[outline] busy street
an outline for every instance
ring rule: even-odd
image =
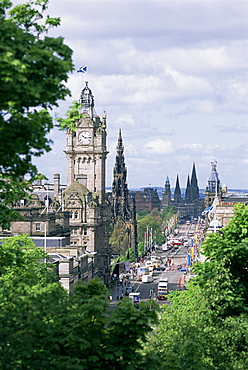
[[[165,244],[161,246],[157,246],[137,263],[132,263],[129,273],[121,273],[118,281],[112,295],[111,300],[114,302],[122,299],[126,296],[137,298],[137,302],[151,298],[156,300],[158,304],[169,304],[167,296],[170,292],[179,291],[186,289],[186,282],[191,276],[190,265],[192,265],[193,259],[189,260],[189,256],[192,255],[192,247],[195,252],[194,260],[196,260],[197,255],[195,242],[200,239],[201,231],[201,226],[197,222],[182,224],[168,236]],[[163,294],[159,294],[160,289],[160,285],[163,285]]]

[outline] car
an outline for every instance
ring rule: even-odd
[[[163,266],[159,266],[155,269],[158,271],[165,271],[165,267]]]
[[[180,270],[182,269],[182,265],[181,264],[177,266],[177,269]]]
[[[124,294],[128,295],[130,295],[128,294],[133,292],[133,287],[134,286],[130,285],[126,287],[126,293]]]

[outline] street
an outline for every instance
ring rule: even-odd
[[[141,266],[145,266],[146,261],[150,260],[154,256],[161,257],[165,271],[153,270],[153,282],[145,283],[139,280],[137,276],[133,277],[129,280],[133,287],[133,292],[140,292],[140,301],[144,300],[148,300],[150,297],[156,299],[157,296],[158,284],[161,277],[168,279],[168,291],[171,292],[176,291],[180,291],[185,289],[185,272],[178,271],[178,264],[185,268],[187,264],[187,256],[189,247],[185,246],[183,244],[177,247],[173,247],[167,251],[163,251],[161,247],[156,249],[156,251],[153,251],[151,255],[147,256]],[[194,233],[196,228],[196,224],[192,223],[190,224],[183,224],[178,226],[179,234],[178,233],[177,238],[181,237],[185,240],[190,242],[190,239]],[[119,286],[116,291],[114,300],[119,300],[123,295],[125,287]],[[167,300],[156,300],[159,305],[167,304],[170,302]],[[170,266],[166,267],[165,260],[172,260]]]

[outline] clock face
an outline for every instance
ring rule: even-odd
[[[89,144],[91,140],[91,136],[90,132],[87,131],[83,131],[79,133],[78,137],[78,141],[83,144]]]

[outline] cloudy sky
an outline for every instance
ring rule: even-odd
[[[98,116],[107,113],[108,140],[107,187],[112,185],[112,172],[115,160],[117,138],[120,127],[123,135],[125,160],[128,171],[128,188],[137,188],[147,186],[164,186],[167,174],[173,188],[178,173],[181,187],[186,187],[187,175],[191,174],[193,161],[195,164],[200,188],[205,188],[211,169],[211,160],[216,159],[220,180],[231,189],[248,189],[248,0],[159,0],[50,0],[49,15],[61,17],[61,26],[49,35],[64,36],[66,44],[74,50],[73,59],[76,69],[84,65],[88,65],[88,74],[71,73],[68,84],[73,95],[54,110],[54,115],[63,116],[73,100],[78,100],[86,79],[95,97],[95,106]],[[54,143],[52,152],[36,162],[40,171],[46,174],[51,182],[55,172],[60,172],[64,183],[66,182],[66,160],[63,152],[65,144],[65,134],[55,130],[50,134]]]

